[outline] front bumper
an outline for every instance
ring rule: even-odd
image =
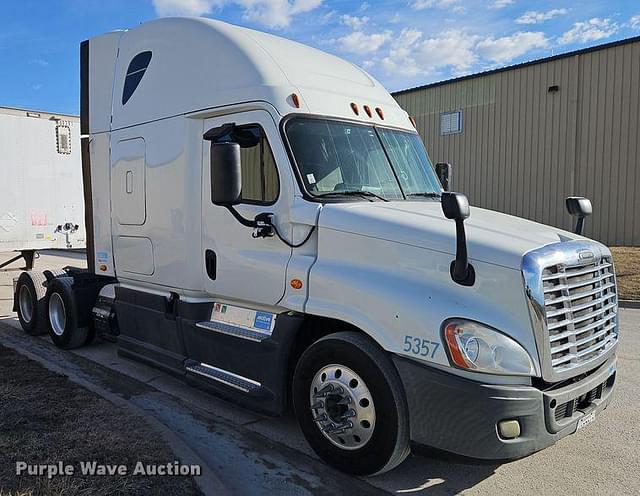
[[[608,406],[615,381],[616,359],[614,354],[609,360],[580,381],[544,391],[531,386],[484,384],[441,371],[399,356],[393,358],[405,388],[410,414],[411,440],[417,443],[475,458],[497,460],[520,458],[549,446],[561,438],[576,431],[579,420],[587,415],[597,414]],[[515,419],[520,423],[521,435],[514,439],[504,439],[499,434],[497,425],[500,421]]]

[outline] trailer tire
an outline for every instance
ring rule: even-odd
[[[62,349],[71,349],[79,347],[86,343],[89,333],[88,327],[84,327],[79,326],[78,312],[73,290],[73,277],[57,277],[50,282],[47,289],[46,307],[47,309],[47,326],[51,339],[56,346]]]
[[[41,335],[47,332],[46,318],[47,319],[45,302],[47,278],[43,273],[35,272],[22,272],[19,277],[16,286],[15,294],[16,302],[15,306],[22,329],[29,335]]]
[[[395,367],[385,352],[369,338],[356,332],[340,332],[323,337],[310,346],[299,359],[294,375],[292,395],[295,413],[306,439],[321,459],[342,471],[358,475],[374,475],[393,469],[407,457],[410,451],[410,439],[408,407],[402,383]],[[351,424],[343,430],[321,430]]]

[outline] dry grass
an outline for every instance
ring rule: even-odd
[[[620,299],[640,300],[640,247],[611,247],[615,265]]]
[[[0,346],[0,487],[0,496],[59,495],[69,496],[73,495],[168,494],[194,495],[200,493],[191,477],[112,476],[82,476],[79,461],[95,461],[107,464],[126,464],[132,472],[135,462],[166,464],[175,460],[175,456],[152,429],[140,418],[116,406],[93,393],[7,348]],[[24,461],[31,464],[53,464],[59,461],[76,466],[76,475],[52,478],[24,475],[16,476],[16,461]]]

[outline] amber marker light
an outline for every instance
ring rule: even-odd
[[[300,101],[298,96],[296,93],[292,93],[291,96],[292,101],[294,105],[296,108],[300,108]]]
[[[359,115],[359,109],[357,104],[353,102],[350,104],[351,108],[355,114],[355,115]]]
[[[363,109],[364,107],[365,112],[370,119],[372,117],[372,113],[371,109],[368,105],[364,105]]]
[[[105,272],[107,271],[107,266],[103,264],[99,266],[99,270]]]
[[[450,350],[451,358],[455,365],[461,368],[468,369],[469,365],[465,359],[462,351],[459,347],[458,341],[456,335],[463,332],[463,329],[454,323],[450,323],[445,328],[444,335]]]
[[[381,108],[379,107],[378,107],[375,109],[377,114],[380,118],[382,120],[384,120],[384,114]]]
[[[298,290],[302,288],[303,286],[303,282],[299,279],[292,279],[290,282],[291,287],[294,289]]]
[[[411,122],[413,126],[413,127],[417,129],[416,119],[412,116],[409,117]]]

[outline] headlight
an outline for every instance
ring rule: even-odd
[[[536,374],[533,362],[526,350],[519,344],[509,337],[492,328],[476,322],[462,319],[451,319],[444,322],[443,327],[443,335],[450,361],[456,367],[476,372],[507,375],[521,375],[530,376]]]

